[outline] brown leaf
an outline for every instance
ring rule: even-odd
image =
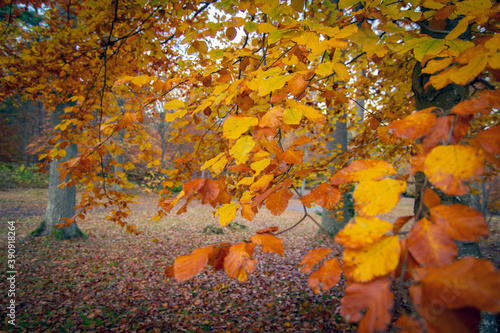
[[[230,243],[222,243],[215,246],[209,257],[208,262],[209,265],[213,266],[214,273],[216,271],[222,270],[224,267],[224,262],[225,258],[229,252],[229,249],[231,245]]]
[[[469,307],[474,307],[480,310],[495,313],[500,312],[500,271],[488,260],[471,257],[464,257],[448,265],[429,268],[426,275],[419,280],[422,291],[422,296],[431,301],[442,301],[447,308],[454,309]]]
[[[482,236],[489,236],[489,231],[488,226],[482,213],[465,205],[458,204],[454,204],[449,206],[441,205],[434,207],[430,210],[431,219],[438,224],[442,225],[447,231],[451,238],[461,241],[478,242]]]
[[[210,255],[214,247],[214,245],[199,249],[195,249],[190,255],[185,256],[181,256],[176,259],[174,263],[174,273],[175,277],[178,282],[182,282],[191,278],[195,275],[201,272],[205,267],[208,262],[209,255]]]
[[[490,113],[492,108],[500,108],[500,90],[495,90],[491,91],[484,91],[479,94],[479,97],[464,101],[454,106],[451,110],[452,113],[460,115],[473,115],[479,113],[486,115]]]
[[[250,242],[252,243],[241,242],[230,247],[229,252],[226,256],[224,260],[224,269],[228,276],[232,278],[237,279],[241,282],[246,282],[249,274],[250,274],[255,270],[257,261],[253,259],[252,254],[256,243]]]
[[[268,234],[259,234],[251,237],[251,241],[258,245],[262,245],[263,252],[271,252],[280,254],[282,257],[284,254],[284,249],[282,244],[283,242],[282,240],[272,235]]]
[[[277,231],[278,231],[278,227],[267,227],[267,228],[259,230],[255,233],[259,234],[272,234]]]
[[[421,265],[438,266],[451,263],[457,257],[457,249],[456,245],[443,226],[437,224],[425,218],[421,219],[415,223],[408,236],[408,246],[413,256]]]
[[[303,258],[299,265],[300,266],[302,266],[301,271],[305,273],[310,273],[312,270],[313,266],[317,264],[319,262],[327,255],[332,252],[332,249],[321,248],[319,249],[314,249],[309,251],[307,255]]]
[[[418,139],[425,135],[433,126],[436,121],[436,115],[432,111],[436,108],[432,107],[419,111],[415,112],[408,116],[400,120],[396,120],[389,126],[389,130],[393,131],[394,135],[401,138]]]
[[[289,164],[294,164],[298,165],[303,163],[304,151],[302,150],[296,150],[292,148],[294,147],[290,147],[283,155],[283,161]]]
[[[440,198],[431,188],[427,187],[425,188],[424,197],[424,205],[429,209],[433,207],[437,206],[441,204],[441,200]]]
[[[342,271],[338,258],[334,258],[327,260],[314,272],[310,275],[308,283],[312,290],[316,294],[327,291],[337,284],[340,280],[340,276]]]
[[[374,180],[382,178],[382,177],[392,175],[396,173],[394,169],[391,164],[385,161],[377,160],[367,159],[365,160],[357,160],[353,162],[348,166],[340,170],[336,171],[332,177],[331,176],[330,183],[333,185],[337,185],[346,183],[350,182],[368,180]]]
[[[316,188],[308,194],[300,198],[300,200],[306,207],[310,208],[313,202],[329,210],[333,210],[340,200],[341,196],[340,191],[337,186],[333,186],[327,183],[323,183]]]
[[[410,220],[414,217],[413,215],[411,216],[404,216],[398,217],[393,226],[393,233],[398,233],[403,226]]]
[[[200,188],[199,187],[198,193],[201,199],[203,205],[211,202],[217,199],[220,193],[219,184],[215,181],[211,179],[205,179],[205,181],[204,185]]]
[[[492,154],[500,154],[500,125],[496,126],[480,132],[477,136],[477,138],[484,150]]]
[[[282,187],[277,191],[269,196],[269,197],[266,201],[266,207],[270,210],[273,215],[281,215],[285,211],[288,206],[288,202],[293,196],[290,190],[286,187]]]
[[[360,321],[357,332],[368,332],[385,331],[391,320],[392,316],[393,300],[394,296],[390,289],[391,282],[387,277],[383,277],[364,284],[354,283],[347,286],[345,290],[345,296],[342,298],[340,312],[347,322],[354,323]],[[363,316],[362,312],[367,309],[366,313]]]
[[[235,27],[228,27],[226,30],[226,37],[230,40],[232,41],[236,36],[237,35],[237,31]]]
[[[298,73],[297,73],[292,76],[288,82],[288,87],[290,91],[294,97],[301,95],[305,88],[306,88],[307,84],[302,75]]]

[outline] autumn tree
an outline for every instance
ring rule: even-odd
[[[320,173],[327,179],[302,198],[304,217],[296,223],[321,223],[306,210],[314,204],[333,211],[353,186],[355,216],[329,241],[327,248],[311,249],[300,265],[315,293],[326,292],[344,278],[348,281],[340,311],[346,322],[357,323],[359,332],[383,331],[395,326],[407,331],[441,332],[477,330],[481,311],[500,313],[500,273],[489,261],[470,257],[459,258],[455,241],[476,242],[489,233],[484,214],[466,205],[442,200],[443,195],[456,197],[470,193],[469,182],[490,180],[498,173],[500,96],[497,89],[499,64],[498,5],[487,0],[337,1],[225,1],[155,2],[130,0],[107,2],[45,1],[46,8],[64,7],[80,23],[74,28],[68,18],[51,15],[47,25],[33,32],[8,30],[11,44],[2,44],[2,98],[18,92],[43,96],[51,106],[72,100],[77,104],[64,109],[66,116],[59,126],[61,139],[49,153],[57,157],[68,144],[79,144],[81,153],[63,164],[62,177],[71,176],[65,185],[84,184],[87,189],[73,219],[84,218],[86,210],[96,205],[114,206],[108,218],[134,232],[140,232],[126,222],[132,196],[108,189],[111,184],[129,185],[126,178],[105,177],[112,170],[102,162],[103,156],[117,152],[115,137],[123,129],[125,142],[140,149],[140,157],[150,167],[159,162],[142,124],[145,110],[161,100],[165,109],[175,111],[164,116],[172,129],[170,143],[192,143],[195,149],[173,159],[173,168],[166,171],[155,221],[176,209],[178,214],[186,211],[193,200],[210,205],[224,227],[238,214],[249,221],[263,208],[275,215],[282,214],[303,178]],[[285,253],[277,226],[272,226],[237,244],[218,244],[205,246],[175,260],[164,272],[181,283],[204,270],[207,263],[244,283],[259,263],[252,256],[257,245],[265,252]],[[414,216],[401,216],[392,224],[379,216],[392,210],[407,187],[417,185],[420,196]],[[350,142],[335,142],[334,130],[342,123],[352,135]],[[304,146],[325,157],[304,164]],[[364,98],[364,121],[358,122],[355,101]],[[170,188],[181,183],[183,189],[176,197],[166,198]],[[27,45],[25,35],[30,32],[45,36]],[[39,2],[22,1],[27,6],[39,7]],[[117,104],[120,97],[127,101],[123,109]],[[297,138],[288,144],[285,138],[292,134]],[[194,178],[203,169],[207,177]],[[327,153],[333,148],[341,150],[333,155]],[[441,96],[453,102],[441,104]],[[135,168],[132,161],[123,168]]]

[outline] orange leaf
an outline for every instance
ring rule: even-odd
[[[282,187],[276,192],[270,195],[266,202],[266,207],[270,210],[273,215],[281,215],[285,211],[288,206],[288,200],[294,196],[287,187]]]
[[[224,269],[228,276],[235,279],[237,278],[240,282],[245,282],[248,278],[248,274],[250,274],[255,270],[257,261],[252,258],[253,250],[255,246],[255,243],[251,243],[241,242],[230,247],[229,252],[226,256],[224,260]]]
[[[344,251],[343,258],[344,272],[347,277],[349,277],[358,282],[364,282],[369,281],[376,277],[385,275],[393,271],[398,265],[400,253],[400,246],[398,236],[383,236],[379,241],[361,249],[352,249],[346,248]]]
[[[259,234],[272,234],[277,231],[278,231],[278,227],[268,227],[257,231],[256,233]]]
[[[307,84],[302,75],[298,73],[297,73],[292,76],[288,82],[288,87],[291,93],[296,97],[300,95],[304,90],[306,88]]]
[[[305,273],[310,273],[314,265],[321,261],[325,256],[332,252],[332,249],[321,248],[319,249],[314,249],[309,251],[307,255],[303,258],[299,265],[300,266],[302,266],[301,271]]]
[[[283,110],[280,106],[275,106],[272,108],[260,119],[259,124],[260,127],[277,127],[283,124],[282,120]]]
[[[464,101],[454,106],[451,110],[451,112],[456,114],[463,115],[473,115],[479,113],[486,115],[490,113],[491,108],[500,108],[500,90],[494,90],[492,91],[484,91],[479,94],[479,97]]]
[[[393,325],[401,330],[400,331],[400,332],[405,333],[424,333],[420,324],[417,320],[417,319],[409,317],[405,315],[402,315],[395,321]]]
[[[290,147],[294,147],[306,144],[312,141],[313,140],[309,137],[304,135],[296,139],[290,146]]]
[[[392,229],[393,225],[390,223],[374,217],[366,217],[358,216],[351,220],[335,237],[335,242],[341,243],[347,248],[360,248],[374,243],[380,239],[386,232]]]
[[[393,226],[393,233],[398,233],[401,228],[410,220],[415,216],[400,216],[402,217],[398,217]]]
[[[304,151],[302,150],[296,150],[292,148],[289,148],[283,155],[283,161],[289,164],[302,164],[304,155]]]
[[[436,115],[431,112],[436,108],[432,107],[419,111],[415,112],[401,120],[396,120],[389,126],[389,130],[392,130],[395,136],[402,138],[414,139],[414,140],[422,137],[429,131],[436,121]]]
[[[284,254],[284,249],[282,244],[283,242],[282,240],[272,235],[268,234],[259,234],[251,237],[251,241],[258,245],[261,244],[263,248],[263,252],[271,252],[280,254],[282,257]]]
[[[220,191],[218,183],[216,181],[209,179],[205,179],[205,183],[198,191],[198,193],[201,198],[202,202],[202,204],[206,204],[215,200],[218,198]]]
[[[340,280],[340,276],[342,271],[338,258],[333,258],[328,260],[327,260],[314,272],[310,275],[308,283],[311,288],[315,294],[327,291],[337,284]]]
[[[412,255],[408,248],[407,244],[408,242],[408,238],[404,238],[400,240],[400,246],[401,250],[400,254],[399,263],[395,271],[395,278],[401,278],[401,274],[403,274],[403,268],[404,270],[404,275],[403,277],[404,281],[414,278],[417,271],[421,269],[420,265],[415,259]]]
[[[484,150],[492,154],[500,154],[500,125],[496,126],[480,132],[477,136],[477,138]]]
[[[424,165],[425,159],[427,155],[416,155],[412,157],[411,166],[411,173],[414,174],[419,171],[424,172]]]
[[[252,221],[256,213],[255,212],[252,208],[252,205],[250,204],[245,204],[242,206],[241,215],[242,217],[250,221]]]
[[[406,186],[405,182],[387,178],[379,181],[366,180],[359,183],[353,193],[353,197],[355,201],[355,209],[358,214],[372,216],[379,214],[388,212],[394,208],[400,199],[400,194],[404,192]]]
[[[439,146],[433,149],[426,158],[424,164],[424,171],[431,183],[448,195],[463,195],[468,192],[468,188],[463,181],[472,180],[483,172],[484,159],[482,151],[470,146],[458,145],[449,145],[447,146]]]
[[[214,247],[214,245],[199,249],[195,249],[190,255],[185,256],[181,256],[176,259],[174,263],[174,274],[177,282],[182,282],[191,278],[195,275],[201,272],[205,267],[208,262],[209,255],[210,255]]]
[[[446,231],[444,227],[428,220],[429,219],[423,218],[415,223],[408,236],[408,247],[414,257],[421,265],[438,266],[451,263],[457,257],[457,248],[455,243]]]
[[[424,199],[423,199],[425,207],[429,209],[440,205],[441,204],[441,200],[439,196],[429,187],[426,187],[425,190],[424,195]]]
[[[383,177],[395,174],[396,172],[391,164],[384,161],[367,159],[365,160],[357,160],[353,162],[348,166],[340,170],[336,171],[334,175],[331,177],[330,182],[333,185],[337,185],[355,181],[372,180],[378,179]]]
[[[386,276],[364,284],[353,283],[347,286],[345,290],[345,295],[341,301],[340,314],[350,323],[354,323],[360,320],[357,331],[361,333],[364,332],[372,332],[385,331],[391,321],[392,317],[393,300],[394,296],[390,289],[391,282]],[[366,313],[362,313],[367,309]]]
[[[185,191],[185,196],[189,196],[194,193],[196,192],[204,186],[205,184],[206,179],[202,178],[198,178],[200,179],[195,179],[184,184],[183,189],[184,193]]]
[[[232,41],[236,36],[237,35],[237,31],[235,27],[228,27],[226,30],[226,37],[230,40]]]
[[[174,270],[174,265],[170,265],[166,267],[164,272],[167,278],[168,277],[175,277]]]
[[[228,253],[229,253],[229,249],[231,245],[230,243],[221,243],[217,245],[216,245],[213,250],[209,257],[208,264],[212,266],[214,271],[218,271],[223,269],[224,260]]]
[[[442,225],[447,231],[451,238],[461,241],[478,242],[482,236],[487,236],[489,232],[488,226],[482,213],[467,206],[459,204],[454,204],[449,206],[441,205],[430,209],[431,219],[438,224]]]
[[[337,186],[333,186],[327,183],[323,183],[316,188],[308,194],[300,198],[300,200],[306,207],[310,208],[312,203],[315,203],[329,210],[333,210],[334,208],[340,200],[341,196],[340,191]]]
[[[422,289],[422,296],[430,300],[439,300],[444,301],[447,308],[456,309],[466,307],[474,307],[480,310],[495,313],[500,312],[500,272],[490,261],[483,259],[478,259],[471,257],[464,257],[448,265],[440,267],[429,268],[426,275],[419,281]],[[445,300],[443,295],[447,296]]]

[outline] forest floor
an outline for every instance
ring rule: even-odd
[[[44,237],[33,238],[30,234],[42,221],[46,203],[47,190],[31,190],[0,191],[0,261],[3,268],[0,283],[0,332],[256,332],[351,332],[356,328],[345,324],[339,313],[340,300],[343,295],[343,282],[322,295],[315,295],[307,284],[307,275],[300,272],[297,266],[309,249],[328,246],[328,239],[317,235],[317,225],[307,220],[288,232],[278,236],[284,241],[285,257],[256,250],[257,268],[246,283],[239,283],[221,272],[213,273],[209,270],[181,284],[164,276],[164,268],[172,263],[177,256],[186,255],[196,248],[223,242],[238,242],[251,237],[258,230],[275,225],[283,230],[295,224],[303,216],[299,200],[292,199],[289,210],[276,217],[263,208],[251,223],[237,217],[233,229],[224,228],[223,234],[216,234],[205,228],[218,226],[217,219],[213,218],[211,207],[195,204],[183,215],[171,214],[157,223],[149,221],[156,209],[157,199],[149,195],[141,195],[128,221],[135,224],[143,233],[137,236],[126,233],[123,228],[105,221],[105,212],[93,212],[79,226],[89,237],[85,240],[58,241]],[[16,221],[16,328],[7,324],[7,279],[7,221]],[[498,266],[500,265],[500,218],[494,217],[491,221],[492,235],[480,243],[483,254]],[[383,217],[393,222],[397,216],[412,215],[412,200],[404,197],[396,208]],[[318,222],[321,216],[313,214]]]

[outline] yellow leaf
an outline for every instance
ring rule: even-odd
[[[282,124],[282,120],[283,110],[280,106],[275,106],[272,108],[260,119],[259,124],[260,127],[277,127]]]
[[[316,74],[321,75],[329,75],[333,73],[333,63],[331,62],[327,62],[319,64],[315,71]]]
[[[254,117],[250,116],[236,116],[230,115],[225,121],[223,127],[223,134],[226,138],[231,139],[237,139],[251,127],[258,125],[258,119]]]
[[[154,78],[147,75],[143,75],[135,77],[130,77],[130,82],[140,87],[151,82]]]
[[[351,220],[335,237],[335,241],[342,244],[347,248],[361,248],[371,244],[377,241],[387,232],[392,229],[393,225],[386,221],[373,217],[366,217],[358,216]]]
[[[442,70],[448,67],[453,61],[453,59],[449,57],[447,57],[447,58],[435,60],[435,59],[431,60],[427,63],[425,67],[422,71],[423,73],[432,74]]]
[[[174,110],[185,107],[185,103],[184,102],[177,99],[175,99],[168,102],[163,106],[165,110]]]
[[[487,64],[488,58],[486,53],[482,56],[472,60],[466,65],[459,68],[457,70],[450,74],[450,79],[455,83],[459,85],[464,85],[470,81],[476,78],[485,68]]]
[[[348,73],[347,68],[344,64],[340,63],[335,63],[332,65],[332,69],[334,70],[341,81],[348,82],[350,79],[350,77]]]
[[[258,32],[261,33],[269,33],[273,32],[277,30],[277,27],[274,26],[268,23],[261,23],[260,25],[259,23]]]
[[[225,154],[222,157],[212,165],[212,169],[214,173],[218,174],[222,172],[224,169],[227,163],[227,158]]]
[[[265,189],[268,185],[274,178],[274,176],[269,174],[264,174],[260,179],[250,186],[250,190],[255,191],[259,191]]]
[[[358,214],[366,216],[373,216],[379,214],[388,212],[394,208],[399,201],[401,193],[405,190],[406,186],[405,182],[392,179],[384,179],[379,181],[367,180],[360,182],[353,193],[353,197],[355,201],[355,209]]]
[[[463,18],[462,18],[455,28],[444,38],[447,40],[452,40],[457,38],[468,29],[468,23],[471,18],[469,17],[465,17]]]
[[[185,109],[181,109],[173,113],[166,113],[165,117],[165,121],[168,122],[170,122],[178,118],[182,118],[185,114],[186,116],[187,110]]]
[[[358,282],[367,282],[378,276],[383,276],[394,270],[398,265],[400,253],[400,245],[398,236],[384,236],[381,240],[367,247],[360,249],[345,249],[343,256],[344,274]]]
[[[303,114],[302,110],[297,109],[287,108],[283,113],[283,122],[286,124],[293,125],[299,125]]]
[[[242,185],[249,185],[253,183],[254,181],[254,177],[244,177],[244,178],[240,180],[237,184],[237,186]]]
[[[322,123],[326,120],[325,119],[324,115],[322,114],[314,108],[295,101],[296,100],[287,100],[287,106],[291,108],[292,109],[297,110],[299,111],[301,115],[303,115],[310,121],[318,123]],[[285,123],[287,123],[285,120],[285,114],[283,114],[283,119]],[[300,119],[299,122],[300,124]]]
[[[426,158],[424,164],[424,171],[431,183],[448,195],[463,195],[468,193],[468,186],[464,184],[465,181],[472,180],[483,172],[484,168],[484,160],[483,153],[474,147],[461,145],[436,146]]]
[[[259,96],[264,96],[275,90],[281,89],[288,82],[289,78],[289,76],[285,75],[273,74],[269,77],[270,78],[257,80],[255,83],[258,84],[258,88]]]
[[[240,204],[236,202],[231,202],[233,203],[224,204],[218,209],[214,216],[219,216],[219,222],[222,227],[227,226],[235,217],[237,211],[240,206]]]
[[[259,175],[266,167],[270,165],[271,159],[269,158],[264,159],[253,163],[249,166],[256,172],[255,176]]]
[[[212,166],[215,163],[220,160],[220,158],[226,153],[220,153],[215,157],[207,161],[202,165],[200,169],[203,170],[207,168]]]
[[[248,158],[248,155],[254,147],[256,143],[252,138],[252,137],[247,135],[239,138],[230,150],[229,152],[232,157],[235,158],[236,164],[242,164],[246,162]]]

